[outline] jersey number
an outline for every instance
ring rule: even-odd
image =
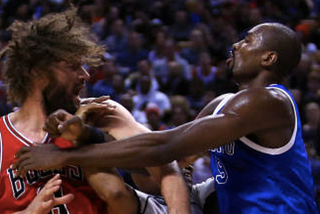
[[[219,158],[215,157],[217,170],[217,175],[216,173],[215,179],[218,184],[225,184],[227,182],[228,178],[228,174],[225,168],[223,163],[222,162]]]

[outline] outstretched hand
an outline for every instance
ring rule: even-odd
[[[23,147],[16,153],[14,157],[17,161],[10,166],[11,169],[16,170],[15,176],[20,176],[25,177],[26,173],[30,170],[42,170],[57,169],[62,168],[65,164],[65,160],[58,147],[53,144],[45,144],[41,145],[32,147]]]
[[[54,197],[54,193],[59,190],[62,181],[59,174],[58,174],[53,177],[53,178],[49,180],[39,193],[24,211],[15,213],[18,214],[18,213],[33,214],[42,214],[49,213],[52,208],[57,205],[61,204],[65,204],[69,203],[73,200],[74,196],[72,194],[68,194],[64,196],[58,198]]]
[[[115,109],[115,106],[107,102],[106,101],[110,98],[108,96],[104,97],[94,98],[89,98],[82,104],[74,116],[70,114],[64,110],[60,109],[49,115],[46,121],[45,125],[43,129],[48,132],[50,137],[61,137],[65,139],[73,142],[77,141],[82,138],[85,133],[87,128],[85,124],[92,125],[92,126],[99,125],[98,123],[101,118]]]
[[[111,113],[117,107],[107,100],[104,100],[101,98],[97,98],[97,100],[91,100],[91,102],[86,104],[82,104],[78,110],[75,115],[80,117],[84,122],[84,123],[95,126],[99,126],[99,121],[102,117]],[[102,101],[103,100],[103,102],[99,102]]]

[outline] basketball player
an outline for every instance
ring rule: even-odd
[[[241,91],[233,95],[225,95],[214,100],[205,107],[200,114],[198,119],[171,130],[143,134],[115,142],[105,144],[85,146],[71,151],[57,150],[47,146],[28,148],[22,148],[17,155],[19,159],[13,167],[23,172],[27,170],[43,168],[47,169],[66,164],[78,164],[84,166],[111,167],[131,167],[152,166],[164,163],[206,150],[211,149],[213,174],[215,178],[217,194],[219,202],[220,213],[318,213],[314,197],[312,175],[301,134],[301,125],[297,107],[291,95],[284,86],[280,85],[287,76],[299,62],[301,55],[301,45],[296,36],[295,32],[282,24],[274,23],[265,23],[253,27],[244,39],[233,45],[233,49],[227,62],[228,66],[232,72],[234,80],[240,84]]]
[[[113,169],[101,169],[97,170],[90,167],[84,172],[82,168],[74,165],[47,171],[37,170],[29,171],[24,179],[15,175],[15,171],[8,167],[14,162],[12,155],[23,146],[34,146],[40,144],[55,144],[64,146],[70,142],[59,139],[53,139],[48,137],[46,132],[42,129],[49,114],[60,108],[64,109],[71,113],[75,112],[80,104],[79,93],[89,76],[82,66],[83,63],[94,66],[102,64],[105,49],[94,43],[86,28],[81,24],[76,15],[76,8],[60,14],[51,14],[36,21],[26,23],[16,22],[9,28],[12,32],[12,40],[6,48],[1,53],[6,59],[7,68],[5,76],[8,87],[8,93],[11,99],[20,105],[19,110],[3,117],[0,121],[1,142],[0,153],[0,187],[1,191],[0,198],[0,213],[10,213],[26,209],[32,200],[54,174],[60,174],[63,181],[60,188],[55,194],[56,198],[66,195],[73,194],[74,200],[67,204],[60,204],[52,209],[51,213],[107,213],[128,214],[135,213],[136,203],[127,199],[131,197],[131,191],[123,182]],[[165,166],[171,174],[166,179],[167,174],[162,174],[158,176],[163,188],[164,197],[176,197],[168,202],[172,211],[188,213],[189,209],[188,197],[184,182],[180,175],[169,166]],[[169,190],[172,181],[177,179],[181,182],[181,189],[178,183],[170,189],[174,191],[174,195]],[[104,190],[97,195],[88,183],[93,186],[95,190]],[[180,206],[172,206],[177,202]]]
[[[84,86],[84,82],[89,77],[86,71],[81,68],[82,62],[93,66],[101,64],[104,49],[89,40],[89,34],[76,17],[76,9],[59,14],[51,14],[36,21],[31,21],[27,23],[17,21],[9,28],[12,32],[12,40],[2,52],[2,57],[6,58],[7,69],[5,75],[9,95],[11,100],[19,104],[19,110],[1,118],[0,127],[1,136],[0,163],[0,187],[1,191],[0,198],[0,213],[10,213],[25,209],[40,191],[48,180],[55,174],[60,174],[63,181],[60,189],[54,194],[57,198],[73,194],[74,198],[68,205],[61,204],[53,208],[52,213],[93,213],[106,212],[106,204],[97,196],[92,188],[85,182],[83,170],[77,166],[69,166],[59,170],[41,171],[30,171],[25,179],[14,176],[14,170],[9,169],[10,164],[14,161],[11,156],[23,146],[33,146],[37,144],[53,143],[55,139],[50,139],[42,129],[47,115],[58,108],[64,108],[73,113],[79,105],[79,92]]]

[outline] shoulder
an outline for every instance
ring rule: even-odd
[[[255,129],[265,129],[285,126],[286,127],[291,124],[294,118],[294,112],[292,104],[288,96],[281,91],[276,89],[269,89],[260,87],[262,88],[254,88],[238,92],[224,107],[221,112],[225,114],[236,116],[241,123],[240,123],[243,127],[249,122],[251,127],[255,127]]]
[[[231,107],[235,108],[247,106],[250,107],[254,107],[264,109],[268,108],[277,109],[287,108],[289,107],[291,103],[287,95],[279,90],[277,89],[273,89],[261,87],[256,87],[258,88],[247,89],[249,90],[243,90],[237,93],[230,101],[226,106],[226,108]]]

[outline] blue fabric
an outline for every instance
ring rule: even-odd
[[[277,213],[314,214],[318,213],[314,195],[313,182],[311,170],[302,138],[301,125],[297,106],[295,103],[295,107],[297,114],[297,133],[292,147],[288,150],[280,154],[273,155],[256,150],[239,140],[216,149],[211,150],[211,166],[213,174],[216,180],[216,187],[219,204],[220,214],[243,213],[247,214],[272,213]],[[290,94],[283,86],[279,85],[270,86],[280,88]]]

